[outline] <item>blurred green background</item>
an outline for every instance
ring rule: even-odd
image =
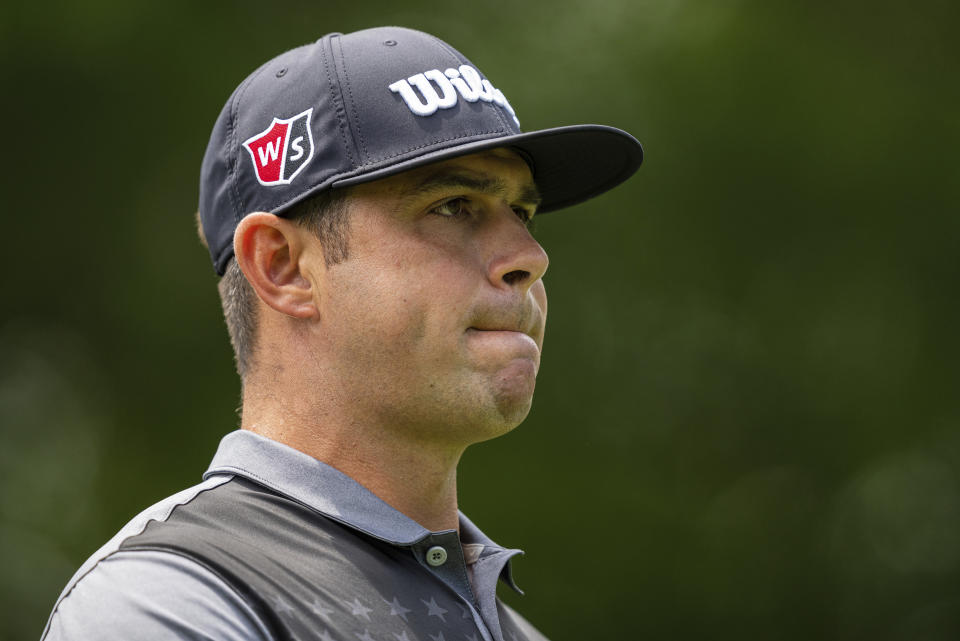
[[[508,96],[526,130],[588,121],[621,126],[644,142],[647,159],[635,179],[608,195],[539,221],[537,235],[550,254],[550,321],[534,411],[515,433],[469,451],[461,469],[461,506],[497,540],[528,551],[515,570],[527,597],[504,596],[555,639],[960,639],[960,304],[958,6],[955,2],[767,2],[760,0],[626,0],[463,3],[399,2],[88,2],[6,2],[0,12],[3,206],[0,271],[0,639],[36,639],[62,586],[82,561],[140,509],[198,480],[222,435],[235,427],[238,390],[209,261],[194,234],[198,168],[212,123],[233,88],[263,60],[326,33],[395,23],[432,31],[461,49]]]

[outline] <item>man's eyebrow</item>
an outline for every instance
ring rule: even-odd
[[[510,191],[507,181],[501,178],[455,168],[449,168],[440,170],[429,175],[419,182],[405,190],[403,197],[405,201],[427,196],[435,192],[453,189],[460,189],[499,196],[506,198]],[[515,202],[535,206],[539,205],[542,199],[536,186],[531,182],[523,185]]]
[[[540,205],[543,199],[539,191],[534,183],[526,183],[523,187],[520,195],[518,199],[519,202],[531,205],[537,207]]]

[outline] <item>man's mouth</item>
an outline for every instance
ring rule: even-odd
[[[493,340],[508,341],[515,341],[521,345],[527,345],[535,349],[539,354],[539,346],[536,340],[526,332],[514,329],[490,327],[469,327],[467,331],[472,332],[486,336]]]

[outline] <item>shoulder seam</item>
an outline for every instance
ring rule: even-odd
[[[143,533],[149,524],[154,521],[162,522],[168,520],[177,507],[190,503],[203,493],[221,486],[231,480],[234,476],[227,476],[218,482],[207,487],[202,487],[185,501],[175,503],[163,513],[162,518],[147,518],[141,528],[116,542],[116,547],[96,560],[83,574],[71,578],[67,588],[58,598],[49,616],[40,641],[45,639],[49,631],[51,622],[63,601],[68,598],[78,584],[103,561],[121,550],[121,546],[128,540]],[[209,482],[210,479],[192,487],[196,488]],[[157,503],[161,503],[177,495],[173,495]],[[136,515],[127,525],[133,522],[137,517]],[[152,509],[148,507],[144,512]]]

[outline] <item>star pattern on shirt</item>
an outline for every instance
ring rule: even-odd
[[[384,600],[391,607],[390,615],[401,617],[405,623],[408,621],[407,613],[412,612],[412,610],[406,608],[399,602],[397,597],[395,596],[392,602]]]
[[[334,610],[327,608],[322,604],[318,598],[315,598],[311,606],[312,612],[316,614],[325,620],[330,622],[330,614],[334,612]]]
[[[428,610],[428,616],[435,616],[441,619],[445,624],[446,621],[444,616],[448,611],[437,604],[434,598],[432,595],[429,602],[425,600],[421,599],[421,602],[427,606]]]
[[[348,599],[342,597],[333,601],[314,595],[310,604],[291,601],[287,594],[271,596],[277,614],[295,615],[302,610],[309,617],[314,616],[313,638],[319,641],[335,641],[342,638],[334,635],[346,633],[359,641],[414,641],[421,638],[431,641],[482,641],[476,629],[470,622],[475,616],[474,610],[461,601],[441,596],[439,602],[436,594],[408,594],[408,603],[420,601],[424,607],[412,609],[403,604],[395,594],[390,601],[381,597],[372,601],[354,596]],[[514,631],[504,630],[504,641],[528,641],[524,636]],[[351,618],[346,619],[338,618],[337,613],[352,614]],[[445,627],[441,630],[436,623],[428,623],[438,618]],[[422,636],[411,637],[413,631]],[[446,617],[449,613],[452,618],[448,623]],[[454,637],[446,637],[448,631]],[[377,604],[381,600],[384,606]]]
[[[291,604],[284,600],[282,596],[277,596],[275,600],[275,607],[277,614],[288,613],[293,613],[296,611]]]
[[[351,614],[355,616],[364,618],[366,621],[370,621],[369,613],[373,610],[367,607],[356,598],[351,602],[345,601],[351,608]]]
[[[313,595],[310,604],[291,601],[288,594],[271,596],[277,614],[301,613],[314,617],[313,638],[319,641],[336,641],[344,637],[335,635],[344,634],[358,641],[414,641],[421,638],[426,641],[483,641],[472,621],[477,615],[468,603],[442,596],[439,601],[436,593],[407,594],[404,598],[416,606],[412,609],[403,604],[396,593],[389,601],[384,596],[359,595],[342,595],[336,600],[325,599],[322,595]],[[525,636],[514,630],[503,630],[504,641],[528,641]],[[443,624],[429,623],[435,618],[439,619]],[[416,600],[424,605],[423,611],[416,605]],[[347,618],[340,617],[338,613],[354,615]],[[451,620],[446,620],[449,613]],[[447,637],[447,632],[454,636]],[[359,599],[364,596],[372,598]]]

